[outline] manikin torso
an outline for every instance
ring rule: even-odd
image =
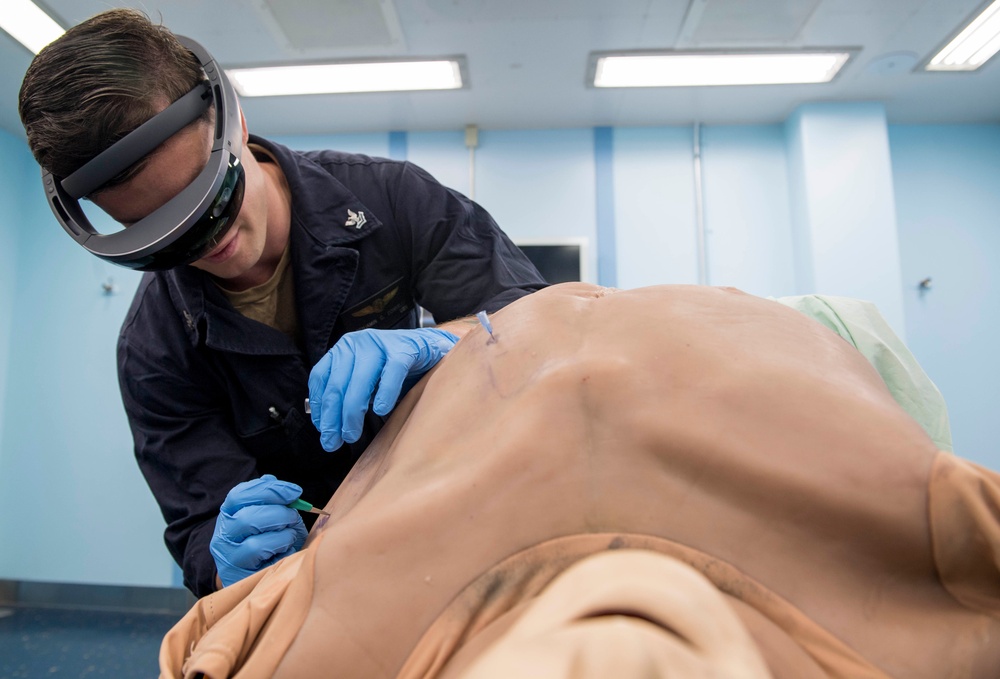
[[[518,617],[520,609],[565,566],[595,552],[627,546],[654,551],[693,565],[722,592],[749,631],[774,677],[891,676],[922,678],[994,676],[1000,660],[998,607],[984,614],[958,602],[939,578],[928,490],[955,465],[893,401],[875,370],[844,340],[794,310],[729,289],[669,286],[625,292],[574,283],[544,290],[493,315],[495,343],[481,330],[470,333],[404,401],[326,508],[332,515],[310,538],[308,565],[296,578],[301,611],[285,613],[302,626],[279,647],[275,677],[305,676],[318,667],[335,676],[454,676]]]

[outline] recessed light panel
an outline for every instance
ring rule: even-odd
[[[925,69],[931,71],[972,71],[981,67],[1000,50],[1000,0],[995,0],[982,11],[950,42],[927,63]]]
[[[240,94],[246,97],[291,95],[455,89],[463,88],[462,68],[458,59],[349,62],[297,66],[227,69],[227,73]]]
[[[3,0],[0,10],[0,27],[35,54],[64,33],[64,29],[30,0]]]
[[[821,83],[831,81],[850,58],[852,52],[845,50],[832,52],[742,53],[713,52],[709,53],[673,52],[630,54],[593,54],[594,87],[683,87]]]

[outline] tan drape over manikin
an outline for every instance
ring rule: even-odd
[[[492,316],[497,342],[474,330],[408,395],[327,507],[333,516],[315,528],[305,551],[199,602],[165,639],[160,664],[165,676],[254,677],[586,677],[883,678],[1000,677],[1000,476],[937,449],[922,429],[898,406],[871,365],[847,341],[790,308],[730,289],[676,286],[620,291],[569,283],[528,296]]]

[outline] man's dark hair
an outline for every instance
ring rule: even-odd
[[[197,60],[164,26],[154,25],[144,13],[128,9],[115,9],[97,15],[74,27],[38,53],[27,70],[19,95],[19,114],[26,131],[30,149],[40,165],[58,177],[67,176],[197,85],[205,77]],[[139,172],[144,164],[144,159],[104,185],[102,189],[123,183]]]

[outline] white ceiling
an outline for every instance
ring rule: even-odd
[[[1000,123],[1000,56],[977,73],[922,73],[912,68],[933,53],[983,4],[983,0],[158,0],[119,2],[104,0],[45,0],[44,6],[66,27],[114,5],[138,7],[173,30],[202,42],[225,67],[361,57],[465,55],[470,80],[468,89],[456,91],[244,99],[243,105],[251,129],[263,135],[460,129],[471,123],[487,129],[703,124],[748,124],[782,122],[800,103],[820,101],[883,101],[891,123]],[[835,81],[824,85],[623,90],[597,90],[584,84],[591,51],[721,47],[855,47],[861,49]],[[0,127],[23,138],[16,110],[17,88],[33,55],[0,30]]]

